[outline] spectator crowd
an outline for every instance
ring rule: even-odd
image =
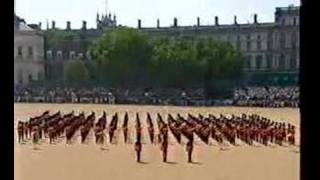
[[[205,93],[204,89],[129,89],[113,88],[97,87],[91,88],[51,87],[14,85],[14,102],[34,102],[57,103],[83,103],[106,104],[142,104],[165,105],[181,105],[185,106],[189,105],[198,106],[212,106],[216,105],[220,106],[225,105],[259,107],[299,107],[299,87],[253,87],[235,88],[232,99],[218,100],[206,99]]]
[[[234,93],[234,97],[233,101],[234,105],[241,106],[247,106],[270,107],[299,107],[299,87],[247,87],[243,88],[239,88],[235,89]]]

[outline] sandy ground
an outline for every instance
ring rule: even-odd
[[[155,116],[158,111],[166,118],[167,113],[179,113],[185,116],[189,112],[193,114],[201,113],[205,115],[209,114],[225,114],[256,113],[277,121],[292,122],[297,128],[297,140],[299,145],[300,123],[299,109],[285,108],[281,109],[263,108],[244,108],[232,107],[194,108],[162,106],[125,106],[95,105],[49,104],[14,104],[15,128],[19,120],[26,120],[30,117],[41,114],[44,110],[50,110],[52,114],[59,110],[64,113],[68,113],[73,110],[77,113],[83,111],[87,114],[96,111],[97,118],[101,116],[103,110],[107,112],[107,118],[108,124],[113,113],[118,111],[120,119],[119,127],[121,127],[125,111],[129,112],[129,126],[134,126],[135,113],[139,111],[143,126],[143,138],[142,163],[136,163],[133,144],[124,144],[121,130],[117,134],[118,144],[111,144],[107,143],[102,146],[95,145],[91,135],[86,144],[79,144],[80,138],[76,138],[74,144],[66,146],[64,138],[60,143],[53,145],[43,142],[35,148],[28,142],[22,145],[17,143],[17,134],[15,129],[14,166],[15,180],[104,180],[108,179],[117,180],[137,179],[142,180],[253,180],[299,180],[299,147],[284,147],[274,146],[266,147],[260,146],[250,147],[241,143],[237,146],[226,145],[222,151],[213,141],[211,145],[205,145],[197,140],[194,149],[193,159],[196,163],[192,164],[186,163],[186,157],[185,146],[177,144],[171,134],[168,158],[169,163],[162,163],[159,145],[151,144],[146,129],[146,112],[150,112],[156,126]],[[131,140],[135,131],[131,130]]]

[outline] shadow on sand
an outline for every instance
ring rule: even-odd
[[[203,165],[203,163],[199,162],[190,162],[190,164],[199,165]]]
[[[168,164],[179,164],[177,162],[173,162],[168,161],[164,163]]]
[[[101,147],[100,150],[105,151],[109,151],[109,149],[104,147]]]
[[[41,151],[42,150],[38,147],[34,147],[33,150],[37,151]]]
[[[146,162],[141,161],[136,163],[143,164],[148,164],[150,163]]]

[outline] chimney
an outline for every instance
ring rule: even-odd
[[[71,22],[69,21],[67,21],[67,25],[66,29],[69,30],[71,30]]]
[[[40,21],[38,25],[39,30],[40,30],[42,29],[41,25],[42,27],[42,23]]]
[[[254,24],[257,24],[258,23],[257,18],[257,14],[254,14]]]
[[[178,25],[177,18],[175,16],[174,21],[174,25],[172,26],[177,27]]]
[[[197,17],[197,27],[200,27],[200,19],[201,18]]]
[[[87,28],[87,23],[88,22],[84,21],[82,23],[82,30],[86,30]]]
[[[237,25],[238,24],[237,21],[237,16],[234,16],[234,24]]]
[[[55,21],[52,21],[52,29],[55,29]]]
[[[138,29],[141,29],[141,21],[142,20],[138,19]]]
[[[218,16],[215,16],[215,25],[218,26],[219,24],[218,20]]]
[[[161,20],[157,19],[157,28],[160,28],[160,21]]]

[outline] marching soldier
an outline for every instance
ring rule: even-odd
[[[192,163],[192,157],[193,145],[193,141],[191,140],[189,140],[186,145],[186,149],[188,157],[188,163]]]
[[[137,158],[137,162],[141,162],[141,155],[142,145],[140,141],[136,141],[135,144],[135,149]]]
[[[164,140],[161,144],[162,155],[163,157],[163,162],[167,162],[167,157],[168,145],[168,141],[169,140],[165,139]]]

